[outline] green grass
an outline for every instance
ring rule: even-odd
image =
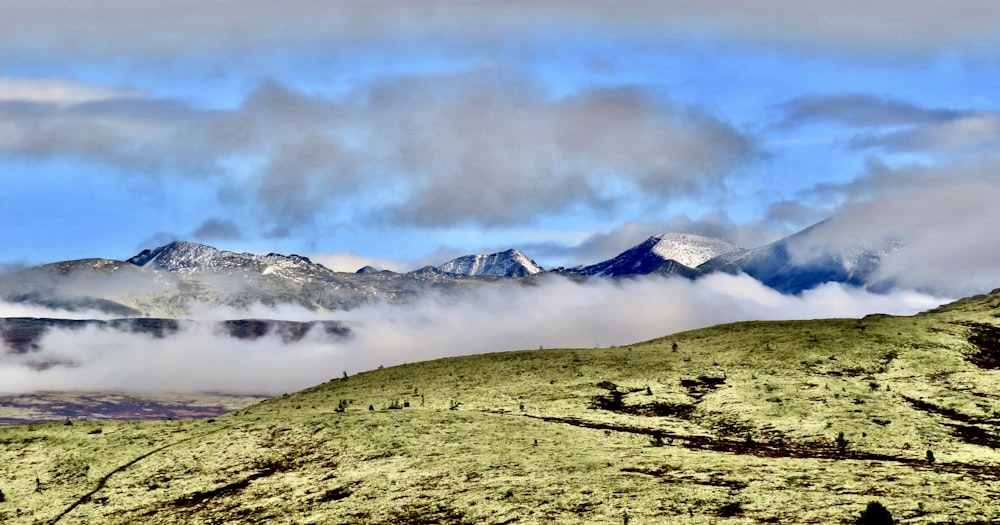
[[[683,523],[852,523],[871,500],[881,501],[899,523],[981,523],[1000,519],[1000,371],[977,367],[969,358],[978,350],[969,340],[976,325],[996,325],[1000,295],[995,292],[914,317],[739,323],[686,332],[653,341],[615,348],[520,351],[444,359],[370,371],[247,407],[215,420],[52,423],[0,428],[0,523],[605,523]],[[603,380],[627,392],[619,410],[594,409],[597,396],[608,396]],[[849,443],[842,452],[834,442],[841,431]]]

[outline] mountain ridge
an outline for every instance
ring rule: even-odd
[[[665,275],[675,274],[690,278],[697,276],[696,267],[714,257],[741,249],[737,246],[725,240],[683,233],[666,233],[653,236],[612,258],[595,264],[562,269],[562,272],[578,275],[605,277],[615,277],[650,274],[655,273]]]
[[[504,251],[488,254],[476,254],[459,257],[451,260],[436,267],[441,272],[458,275],[467,276],[523,277],[540,273],[544,271],[544,269],[517,249],[509,249]]]
[[[893,240],[824,244],[828,224],[823,222],[767,245],[748,250],[721,239],[678,233],[657,234],[609,259],[591,265],[545,270],[519,250],[462,256],[438,265],[403,273],[364,268],[352,273],[334,271],[301,255],[263,254],[230,251],[188,241],[177,241],[139,252],[125,261],[109,259],[83,259],[39,265],[0,275],[0,300],[69,311],[93,310],[117,316],[185,317],[196,306],[245,308],[257,304],[267,306],[289,304],[320,312],[349,310],[371,302],[407,303],[427,293],[456,294],[478,284],[504,282],[529,285],[536,277],[552,274],[574,279],[629,278],[650,275],[695,279],[716,272],[747,275],[780,292],[796,294],[830,281],[877,291],[891,290],[892,282],[877,274],[882,260],[901,245]]]

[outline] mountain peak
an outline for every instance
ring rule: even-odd
[[[193,269],[204,264],[204,262],[217,256],[221,251],[213,247],[187,241],[174,241],[168,244],[152,249],[146,249],[126,261],[140,267],[149,267],[172,271],[177,271],[183,269]]]
[[[737,245],[721,239],[682,233],[666,233],[650,237],[647,242],[652,243],[650,250],[665,260],[672,260],[694,269],[701,264],[719,255],[735,251],[740,249]]]
[[[678,274],[691,277],[697,274],[695,268],[704,262],[722,254],[739,250],[738,246],[727,241],[720,239],[680,233],[666,233],[653,236],[613,258],[593,265],[570,268],[565,272],[581,275],[612,277],[657,273],[666,274]]]
[[[489,276],[522,277],[543,272],[543,268],[517,249],[509,249],[505,251],[489,254],[468,255],[451,260],[437,267],[439,271],[456,275],[473,276]]]

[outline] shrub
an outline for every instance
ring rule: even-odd
[[[844,433],[841,430],[835,440],[835,443],[837,447],[839,452],[842,454],[846,453],[846,449],[850,442],[845,437]]]
[[[859,525],[894,525],[894,521],[889,511],[879,502],[875,501],[871,501],[855,522]]]

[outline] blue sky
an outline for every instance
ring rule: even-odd
[[[999,196],[1000,84],[1000,18],[990,2],[793,2],[789,1],[537,2],[237,2],[151,1],[142,3],[111,1],[6,3],[0,27],[0,246],[0,264],[9,267],[83,257],[126,258],[142,250],[180,238],[234,250],[306,254],[347,270],[369,262],[404,271],[467,253],[519,248],[545,266],[589,263],[611,256],[650,235],[673,230],[720,236],[750,248],[832,216],[852,215],[856,229],[877,223],[881,231],[912,239],[915,259],[935,250],[973,247],[976,271],[996,277],[999,254],[980,248],[995,236],[993,196]],[[930,243],[948,231],[964,233],[945,248]]]

